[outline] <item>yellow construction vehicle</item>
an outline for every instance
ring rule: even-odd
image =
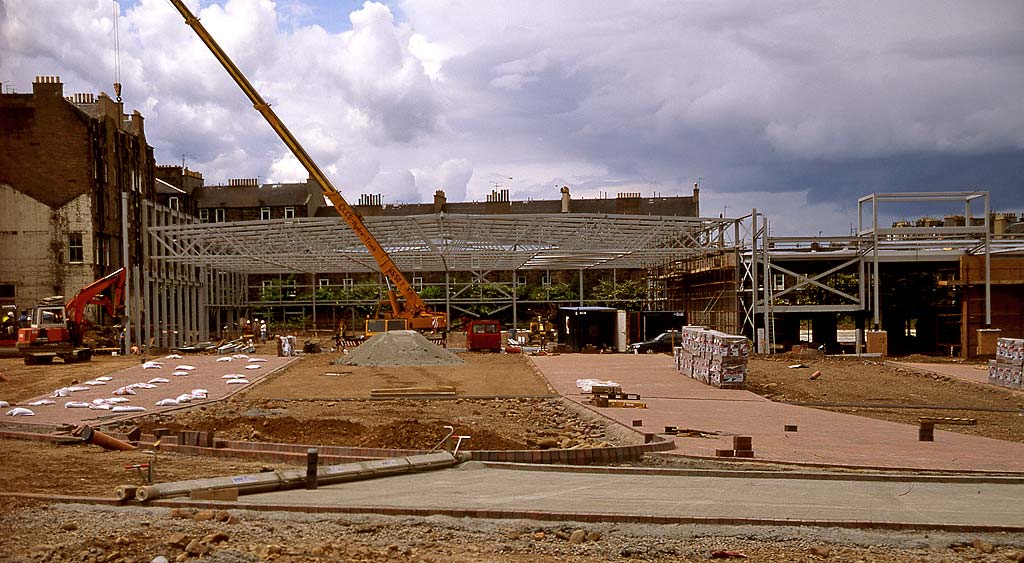
[[[263,116],[272,128],[321,188],[322,192],[375,259],[381,271],[394,286],[388,288],[390,311],[383,314],[383,319],[390,320],[387,324],[388,329],[406,329],[444,331],[447,326],[445,314],[431,311],[385,250],[352,207],[347,202],[258,92],[181,0],[170,0],[184,18],[187,25],[191,27],[253,104],[255,109]]]
[[[545,345],[548,342],[553,342],[558,338],[553,323],[545,320],[538,315],[535,320],[529,323],[529,344]]]

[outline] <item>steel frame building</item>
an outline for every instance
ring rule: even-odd
[[[858,227],[855,235],[846,237],[778,237],[770,235],[770,219],[756,210],[741,219],[746,237],[737,251],[740,255],[740,299],[744,332],[751,336],[759,353],[773,352],[774,317],[780,313],[870,313],[872,328],[877,330],[881,323],[881,270],[883,264],[906,263],[956,263],[966,256],[979,256],[984,258],[984,322],[986,329],[992,325],[991,265],[992,255],[1024,257],[1024,234],[992,235],[989,193],[984,191],[956,192],[876,193],[858,199]],[[879,223],[879,216],[884,206],[894,204],[924,205],[934,203],[962,206],[965,225],[961,226],[921,226],[887,227]],[[783,297],[813,285],[836,297],[835,304],[791,304],[782,302]],[[857,284],[856,295],[824,283],[826,278],[841,271],[855,275]],[[856,352],[863,351],[865,328],[857,329]],[[773,276],[779,275],[796,283],[779,286]]]
[[[430,272],[443,275],[446,297],[430,303],[450,313],[473,300],[448,288],[452,273],[470,274],[471,282],[502,287],[496,308],[512,307],[514,320],[521,299],[517,273],[529,271],[578,271],[582,306],[583,272],[597,270],[644,270],[648,279],[648,310],[680,309],[680,290],[670,280],[690,268],[724,272],[700,307],[687,307],[692,322],[747,334],[760,352],[773,352],[773,322],[778,313],[871,313],[874,328],[879,325],[880,268],[886,263],[956,262],[964,256],[985,257],[985,323],[991,324],[990,264],[992,255],[1024,256],[1024,235],[991,235],[987,191],[871,194],[858,200],[858,230],[849,237],[772,237],[769,217],[756,210],[740,218],[709,218],[579,214],[495,215],[438,214],[396,217],[365,217],[365,222],[407,276]],[[146,216],[146,267],[134,270],[132,324],[135,338],[164,348],[210,338],[210,318],[219,326],[229,324],[256,305],[247,301],[248,276],[262,274],[328,274],[336,272],[377,272],[376,263],[340,218],[312,218],[208,224],[186,220],[161,206],[149,204]],[[879,224],[880,206],[892,203],[962,203],[967,224],[960,227],[885,227]],[[830,295],[831,303],[807,304],[785,303],[786,296],[812,286]],[[826,283],[829,276],[842,272],[856,276],[856,293]],[[857,350],[862,350],[864,331],[858,329]],[[312,301],[293,304],[317,308],[315,292]],[[320,306],[355,304],[343,302],[320,302]],[[781,275],[791,283],[779,285],[774,280]]]
[[[500,307],[511,307],[515,318],[518,299],[518,271],[578,271],[581,290],[584,270],[647,270],[731,244],[736,220],[681,217],[579,214],[467,215],[441,213],[421,216],[367,217],[363,220],[406,275],[427,272],[444,274],[445,298],[430,303],[450,312],[473,299],[448,290],[451,273],[470,273],[474,283],[503,287]],[[259,305],[245,302],[250,275],[299,273],[321,275],[337,272],[378,272],[376,263],[341,218],[309,218],[210,224],[167,220],[159,206],[152,206],[147,229],[147,270],[137,310],[157,312],[148,320],[138,313],[133,317],[136,340],[149,338],[153,346],[170,347],[210,338],[208,317],[217,316],[216,326],[235,322],[243,310]],[[315,318],[317,304],[315,299],[292,304],[312,307]],[[652,304],[660,300],[656,286],[649,291]],[[319,303],[323,305],[363,304],[343,302]]]

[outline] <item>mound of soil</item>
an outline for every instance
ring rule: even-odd
[[[414,366],[437,365],[455,365],[465,363],[458,356],[432,343],[417,331],[403,330],[376,334],[339,361],[343,365],[372,366]]]

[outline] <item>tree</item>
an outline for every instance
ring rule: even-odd
[[[619,309],[638,310],[642,307],[646,297],[646,287],[642,281],[634,280],[627,280],[616,283],[603,279],[593,290],[593,299],[605,306]]]

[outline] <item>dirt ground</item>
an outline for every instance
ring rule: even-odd
[[[850,358],[817,358],[795,357],[786,355],[751,359],[749,366],[748,389],[778,402],[815,403],[818,408],[873,418],[916,425],[920,417],[976,418],[977,426],[943,425],[941,429],[955,432],[1017,442],[1024,442],[1024,392],[937,375],[928,375],[886,366],[879,361]],[[810,375],[819,370],[822,376],[812,380]],[[792,369],[787,366],[802,364],[807,367]],[[947,408],[906,408],[915,407],[943,407]]]
[[[240,512],[211,520],[175,517],[166,510],[111,509],[7,498],[0,514],[0,527],[6,531],[0,561],[76,561],[149,562],[160,554],[172,561],[366,561],[379,562],[490,561],[505,563],[533,561],[704,561],[719,549],[741,552],[750,561],[920,562],[1024,561],[1024,544],[1019,537],[880,533],[744,528],[729,531],[722,528],[584,525],[591,539],[572,545],[567,539],[575,526],[526,522],[368,517],[338,518]],[[471,436],[471,448],[536,447],[543,438],[595,445],[607,440],[603,427],[566,409],[520,356],[465,353],[466,365],[413,368],[362,368],[331,364],[337,354],[311,355],[226,401],[142,420],[142,424],[215,430],[219,437],[300,443],[412,448],[433,447],[446,423]],[[915,422],[918,416],[977,417],[977,427],[947,427],[951,430],[1024,442],[1024,394],[978,384],[899,371],[872,361],[777,357],[752,359],[748,387],[777,401],[798,402],[949,406],[946,410],[854,407],[822,407],[887,420]],[[0,439],[0,493],[24,492],[112,497],[115,485],[141,482],[141,475],[125,466],[153,461],[152,455],[140,452],[108,452],[93,446],[64,446]],[[92,363],[26,367],[17,360],[0,359],[0,399],[14,403],[42,395],[75,379],[84,380],[137,363],[139,358],[97,357]],[[247,460],[194,457],[160,451],[155,464],[158,481],[229,475],[289,466]],[[372,388],[455,386],[458,398],[442,400],[369,400]],[[823,376],[811,381],[809,377],[817,369]],[[798,361],[808,368],[788,369]]]

